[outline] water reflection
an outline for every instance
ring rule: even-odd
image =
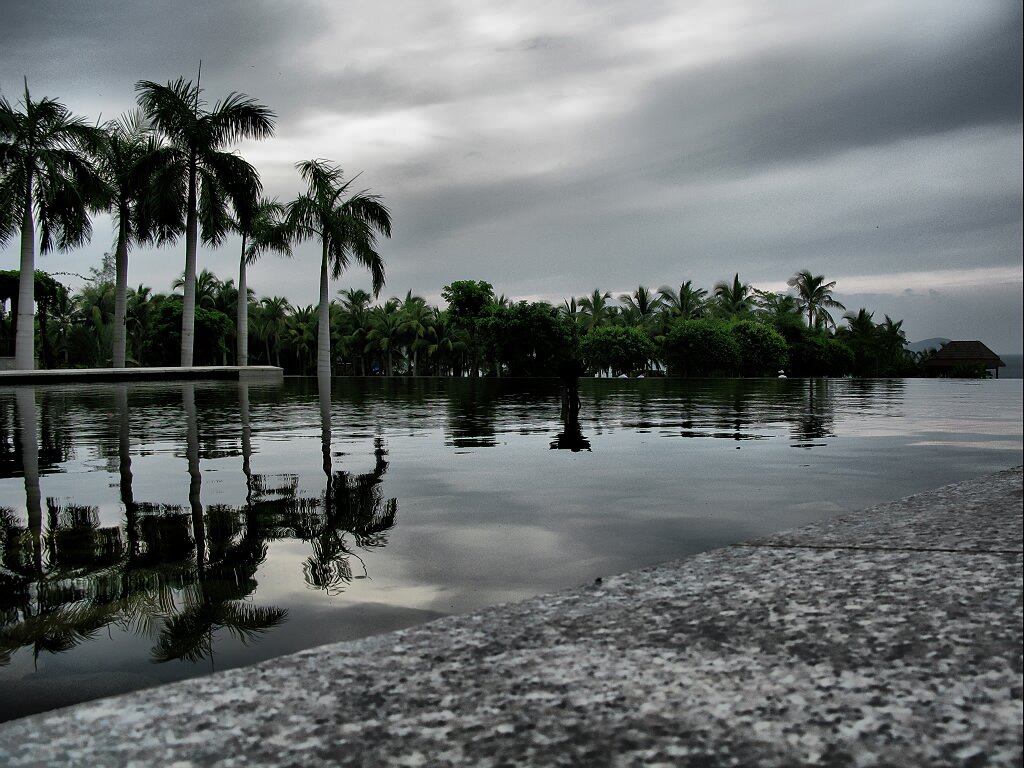
[[[591,443],[582,433],[578,415],[578,409],[563,408],[563,428],[550,443],[550,450],[569,450],[573,452],[591,451]]]
[[[818,441],[834,436],[834,424],[832,414],[834,407],[828,379],[814,379],[806,382],[805,406],[793,423],[790,435],[794,442],[792,447],[805,448],[824,447],[827,443]]]
[[[228,636],[245,645],[288,620],[287,608],[256,604],[257,573],[267,560],[269,543],[286,538],[306,542],[311,553],[301,568],[307,585],[336,594],[353,579],[366,577],[367,569],[358,551],[384,547],[397,514],[398,500],[383,496],[382,484],[388,465],[383,439],[374,440],[372,470],[359,475],[331,467],[330,382],[320,388],[321,445],[326,481],[321,496],[302,496],[297,475],[284,478],[253,473],[248,384],[238,384],[239,444],[232,452],[218,435],[225,426],[215,414],[215,423],[202,425],[193,382],[179,385],[188,485],[187,507],[136,500],[132,455],[132,417],[128,384],[107,388],[107,404],[91,412],[113,413],[116,432],[117,483],[123,516],[120,525],[102,525],[98,508],[46,499],[45,516],[40,483],[40,444],[49,456],[67,461],[76,453],[50,437],[71,431],[60,396],[43,399],[43,422],[50,425],[40,440],[35,388],[23,387],[14,391],[14,437],[10,437],[7,399],[0,414],[3,475],[24,477],[25,517],[9,506],[0,508],[0,665],[9,664],[18,649],[28,649],[36,662],[41,653],[62,653],[96,637],[107,626],[152,639],[151,662],[214,660],[218,638]],[[203,504],[202,456],[224,454],[240,456],[246,493],[242,504]],[[131,390],[160,402],[164,415],[173,389],[151,390]],[[97,448],[101,455],[108,451],[102,438]]]
[[[126,672],[154,683],[389,629],[442,615],[570,586],[603,575],[659,562],[1018,463],[1021,455],[1020,384],[813,380],[585,380],[579,383],[580,410],[562,405],[559,380],[452,381],[309,378],[270,388],[246,383],[0,388],[0,688],[90,673]],[[0,718],[24,714],[19,693],[0,698]]]

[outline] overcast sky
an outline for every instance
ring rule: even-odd
[[[319,156],[334,161],[387,202],[393,213],[394,237],[380,245],[388,276],[384,297],[413,291],[438,304],[443,285],[457,279],[485,279],[506,296],[554,302],[600,289],[618,293],[690,280],[704,289],[734,275],[760,288],[784,290],[786,279],[803,268],[837,281],[837,295],[848,307],[902,318],[910,341],[936,336],[981,340],[1002,354],[1022,351],[1022,13],[1020,0],[895,0],[832,3],[768,0],[649,2],[445,0],[361,3],[237,0],[206,2],[4,0],[0,30],[0,93],[16,103],[26,76],[33,98],[52,96],[89,120],[113,118],[134,107],[136,80],[194,79],[201,59],[204,95],[211,104],[234,90],[253,96],[277,113],[276,138],[238,147],[262,174],[266,193],[286,201],[302,191],[294,163]],[[303,246],[290,263],[268,255],[248,273],[256,295],[284,295],[297,305],[316,302],[319,261],[315,246]],[[133,250],[128,281],[165,292],[184,266],[184,244],[158,251]],[[38,269],[86,274],[113,245],[110,221],[100,217],[90,247],[36,258]],[[225,279],[237,276],[237,241],[217,251],[201,250],[199,264]],[[368,287],[365,275],[353,270],[332,288]],[[0,268],[17,269],[16,241],[0,255]]]

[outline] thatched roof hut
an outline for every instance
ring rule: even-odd
[[[972,341],[951,341],[946,344],[929,359],[924,364],[929,373],[936,376],[945,376],[956,375],[955,372],[981,368],[987,371],[993,371],[996,378],[998,378],[998,369],[1005,366],[1004,362],[982,342],[974,340]]]

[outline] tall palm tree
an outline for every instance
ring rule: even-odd
[[[34,367],[35,244],[38,224],[40,254],[56,248],[65,252],[90,240],[92,230],[88,212],[105,207],[104,188],[88,157],[103,141],[103,130],[90,126],[54,99],[32,100],[26,81],[20,111],[0,95],[0,248],[19,231],[21,240],[20,272],[15,344],[15,366],[27,371]]]
[[[96,156],[96,166],[109,191],[111,212],[117,227],[114,250],[115,260],[115,305],[112,329],[113,338],[111,360],[112,367],[124,367],[126,360],[127,334],[126,326],[128,253],[133,243],[153,242],[159,245],[175,240],[182,227],[180,209],[174,204],[173,187],[150,185],[149,177],[159,171],[154,166],[157,142],[140,111],[137,110],[107,124],[105,140]]]
[[[262,187],[257,171],[239,155],[223,150],[226,145],[244,138],[262,139],[273,135],[275,115],[271,110],[245,95],[233,92],[208,111],[199,85],[181,78],[163,85],[150,81],[140,81],[135,85],[139,104],[147,117],[166,139],[163,161],[171,171],[166,179],[175,179],[184,190],[185,226],[186,243],[181,352],[181,366],[192,365],[194,343],[196,262],[200,222],[205,243],[219,245],[229,230],[228,203],[234,208],[239,219],[248,219],[258,200]]]
[[[297,239],[320,239],[321,246],[320,295],[317,364],[319,376],[330,376],[330,334],[329,277],[338,278],[353,258],[370,271],[374,295],[378,294],[384,283],[384,264],[375,246],[378,235],[391,236],[391,214],[378,196],[362,191],[348,195],[352,180],[346,182],[340,168],[324,160],[311,160],[298,163],[296,167],[308,187],[307,192],[288,204],[288,222]]]
[[[797,272],[794,276],[787,281],[788,285],[797,289],[799,302],[807,314],[807,325],[812,328],[822,326],[835,328],[836,323],[826,308],[845,309],[845,306],[833,298],[832,290],[836,285],[836,281],[824,282],[824,275],[812,275],[810,271],[805,269]]]
[[[246,268],[256,262],[265,251],[273,251],[289,257],[292,255],[291,236],[285,221],[285,208],[276,198],[272,200],[263,199],[259,202],[249,219],[235,222],[235,227],[242,237],[239,267],[238,299],[237,308],[237,366],[248,366],[248,294]]]
[[[663,306],[674,318],[691,319],[697,318],[704,314],[707,293],[705,289],[694,288],[692,282],[688,280],[681,284],[678,291],[667,285],[660,288],[659,293]]]
[[[740,281],[737,272],[732,283],[721,281],[714,286],[714,292],[718,305],[718,309],[725,315],[731,317],[748,313],[754,307],[754,296],[750,285]]]

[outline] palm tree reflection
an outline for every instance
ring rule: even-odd
[[[253,471],[248,389],[241,383],[237,391],[241,427],[240,442],[225,452],[223,443],[206,450],[195,383],[180,388],[188,482],[188,506],[154,504],[135,498],[130,401],[133,386],[119,385],[107,396],[117,416],[110,423],[118,454],[107,466],[117,473],[123,516],[120,524],[102,525],[99,508],[42,498],[40,466],[64,460],[72,431],[62,399],[42,397],[40,418],[33,388],[19,389],[13,398],[14,414],[4,410],[10,401],[0,402],[0,437],[3,472],[24,474],[26,511],[0,507],[0,665],[10,663],[16,650],[29,648],[32,654],[64,652],[112,627],[153,640],[149,658],[156,662],[212,660],[225,634],[246,645],[287,620],[286,609],[256,604],[257,574],[266,561],[271,541],[295,538],[309,543],[311,551],[301,568],[308,586],[334,594],[368,573],[360,552],[385,546],[396,519],[398,502],[383,495],[383,478],[389,466],[383,438],[374,439],[371,469],[362,473],[333,470],[331,449],[330,382],[319,391],[325,488],[321,496],[303,497],[297,475],[265,475]],[[203,505],[201,462],[209,451],[240,455],[246,488],[243,505]],[[166,409],[167,403],[146,389],[147,406]]]
[[[330,380],[320,376],[318,384],[324,469],[327,480],[322,506],[307,507],[299,522],[298,536],[311,544],[312,553],[303,564],[304,579],[309,586],[334,594],[340,593],[352,580],[368,576],[365,563],[349,543],[348,538],[351,534],[354,546],[364,550],[386,546],[387,533],[394,525],[397,512],[396,498],[384,499],[381,485],[388,466],[383,440],[379,437],[374,440],[374,467],[369,473],[355,474],[342,471],[333,472],[331,460]],[[352,558],[358,560],[361,573],[353,571]]]
[[[807,381],[805,407],[796,415],[790,435],[795,442],[792,447],[806,448],[821,447],[826,443],[816,442],[834,435],[833,426],[834,422],[832,396],[830,392],[828,379],[812,379]]]
[[[591,447],[590,441],[582,433],[578,417],[578,408],[562,407],[563,430],[550,442],[550,450],[569,450],[573,452],[578,452],[583,450],[590,451]]]

